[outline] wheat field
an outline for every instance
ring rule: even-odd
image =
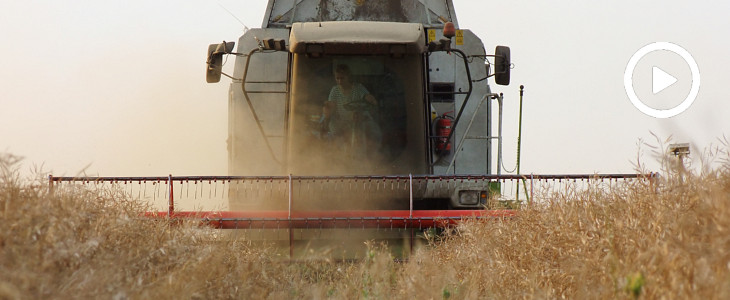
[[[520,208],[519,217],[500,221],[467,221],[432,240],[430,245],[418,249],[407,262],[395,262],[389,251],[374,242],[363,246],[361,261],[347,263],[330,261],[325,257],[316,260],[286,261],[274,255],[275,251],[191,223],[172,226],[163,220],[149,220],[138,216],[149,207],[129,199],[117,191],[92,191],[81,189],[50,194],[42,176],[37,180],[21,178],[17,171],[18,158],[5,154],[0,161],[0,299],[79,298],[134,299],[174,298],[209,299],[373,298],[424,299],[559,299],[730,299],[730,164],[726,162],[715,168],[696,173],[668,166],[654,183],[626,183],[608,192],[590,191],[553,195]]]

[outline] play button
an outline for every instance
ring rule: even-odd
[[[664,90],[675,83],[678,79],[659,68],[654,66],[652,69],[652,94],[656,94]]]
[[[683,48],[675,44],[666,42],[657,42],[645,46],[640,49],[632,56],[627,65],[624,75],[624,86],[628,97],[633,105],[640,111],[647,115],[657,118],[670,118],[683,112],[691,106],[698,94],[700,85],[700,75],[698,65],[691,55]]]

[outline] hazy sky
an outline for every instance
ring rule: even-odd
[[[260,27],[267,1],[188,1],[172,4],[167,1],[0,1],[0,25],[3,45],[0,49],[0,151],[24,156],[26,166],[42,164],[56,175],[75,175],[84,170],[89,175],[120,176],[188,175],[226,175],[227,95],[229,80],[207,85],[204,74],[207,44],[235,40],[244,32],[241,24],[220,6],[224,6],[250,27]],[[673,135],[676,142],[692,142],[696,154],[730,131],[730,90],[727,86],[730,48],[730,3],[718,1],[454,1],[460,27],[473,30],[484,42],[489,53],[498,45],[511,46],[514,65],[511,87],[493,86],[494,91],[505,93],[505,165],[514,166],[517,124],[518,86],[525,84],[522,156],[522,173],[632,172],[640,139],[656,144],[650,132],[664,138]],[[699,95],[693,105],[681,115],[661,120],[645,115],[631,105],[623,86],[624,69],[632,54],[643,46],[658,41],[672,42],[686,48],[698,63],[702,78]],[[642,155],[652,168],[657,168],[648,150]],[[653,62],[643,62],[640,70],[644,75]],[[682,91],[666,90],[668,95]]]

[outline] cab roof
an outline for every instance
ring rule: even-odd
[[[426,52],[425,35],[423,25],[419,23],[407,23],[360,21],[333,21],[329,22],[309,22],[292,24],[289,41],[289,48],[292,53],[321,54],[418,54]]]

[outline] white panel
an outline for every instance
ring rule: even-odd
[[[472,139],[468,137],[486,137],[488,132],[489,116],[488,110],[493,100],[488,100],[479,107],[479,103],[485,95],[489,93],[488,80],[474,82],[472,92],[455,134],[454,147],[456,147],[463,136],[467,135],[459,154],[455,163],[456,173],[465,174],[489,174],[488,163],[488,139]],[[456,47],[469,55],[484,55],[485,51],[481,40],[469,30],[463,30],[464,44]],[[469,65],[472,80],[480,79],[486,77],[486,68],[483,60],[474,57]],[[456,89],[460,88],[464,91],[468,90],[468,80],[463,67],[463,62],[459,59],[457,63],[459,67],[456,77],[458,84]],[[466,133],[471,117],[475,117],[470,129]],[[456,99],[463,99],[462,96]]]
[[[241,88],[241,80],[235,80],[231,86],[232,98],[230,108],[234,111],[229,113],[229,141],[232,152],[229,156],[229,172],[233,175],[281,175],[281,167],[272,157],[260,132]],[[249,97],[266,135],[277,159],[283,160],[284,156],[283,138],[271,136],[283,136],[285,127],[286,94],[278,93],[249,93]],[[288,66],[288,52],[275,52],[271,53],[257,53],[251,56],[247,77],[245,81],[286,81]],[[253,49],[258,48],[258,41],[271,38],[288,40],[289,33],[288,29],[270,29],[252,29],[246,32],[239,40],[237,52],[247,54]],[[248,91],[286,91],[286,84],[274,83],[256,84],[247,84]],[[234,77],[242,79],[245,67],[247,56],[238,56],[235,61]]]

